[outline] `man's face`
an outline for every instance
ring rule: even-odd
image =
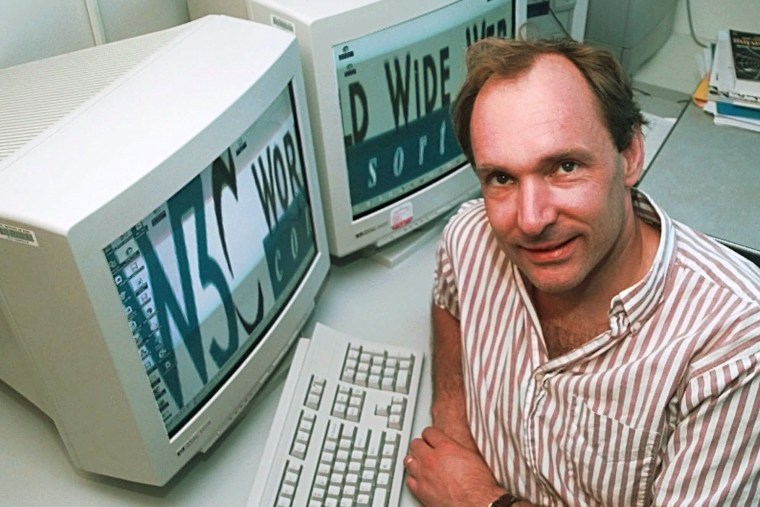
[[[537,290],[557,294],[604,284],[608,275],[626,266],[623,255],[634,229],[634,218],[628,190],[637,180],[641,167],[641,144],[638,135],[623,153],[617,151],[599,113],[592,93],[579,71],[566,58],[552,55],[541,57],[528,73],[516,79],[491,78],[483,87],[475,102],[471,122],[471,138],[477,173],[481,183],[488,217],[504,251]]]

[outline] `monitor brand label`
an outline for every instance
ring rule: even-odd
[[[35,235],[33,231],[6,224],[0,223],[0,238],[14,242],[32,246],[39,246]]]

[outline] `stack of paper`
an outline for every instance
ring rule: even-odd
[[[715,124],[731,125],[760,132],[760,34],[730,30],[719,32],[714,51],[708,83],[706,111],[713,113]]]

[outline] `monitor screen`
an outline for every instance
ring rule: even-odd
[[[170,435],[208,399],[243,357],[251,351],[298,284],[317,253],[300,139],[290,86],[281,92],[268,108],[225,152],[167,201],[103,249],[165,426]]]
[[[408,195],[467,163],[453,133],[449,111],[451,102],[464,78],[463,54],[469,44],[485,35],[507,36],[504,2],[490,2],[471,7],[468,14],[479,19],[475,24],[466,16],[456,16],[444,7],[421,16],[333,46],[332,50],[338,87],[352,215],[355,220]]]
[[[455,139],[449,113],[450,105],[465,77],[464,58],[467,46],[487,36],[512,36],[512,0],[374,0],[314,2],[310,0],[247,0],[252,18],[296,34],[301,50],[331,254],[338,258],[369,248],[373,250],[398,240],[456,207],[463,200],[478,194],[480,186]]]

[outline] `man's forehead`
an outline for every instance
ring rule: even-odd
[[[545,117],[547,121],[560,121],[564,118],[570,120],[591,115],[597,120],[602,121],[598,101],[580,70],[568,59],[560,55],[551,54],[540,56],[528,71],[515,78],[502,78],[494,75],[485,83],[475,102],[473,117],[479,114],[491,114],[523,116],[523,121],[535,115]],[[500,111],[492,110],[495,103],[503,106]]]
[[[613,143],[594,95],[582,74],[570,61],[560,56],[553,55],[540,58],[529,71],[519,78],[507,79],[492,78],[483,88],[476,101],[471,120],[471,134],[473,154],[478,165],[491,163],[487,159],[491,157],[502,160],[502,155],[517,162],[518,157],[533,161],[556,158],[560,153],[583,152],[592,152],[603,147],[598,143]],[[504,150],[500,156],[497,146],[501,146]]]

